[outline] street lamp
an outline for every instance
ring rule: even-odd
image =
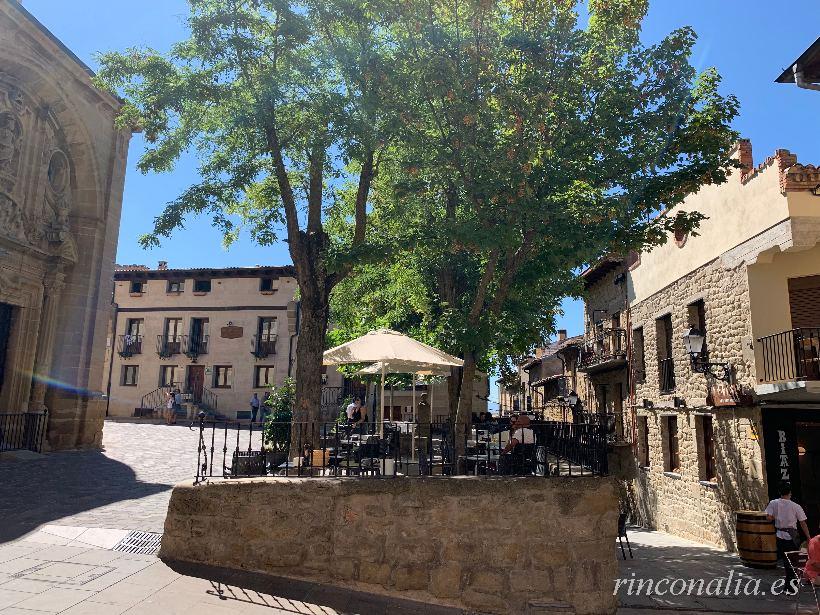
[[[726,382],[731,382],[732,376],[730,363],[716,363],[704,361],[702,356],[705,339],[704,333],[695,327],[690,327],[683,335],[684,346],[690,357],[692,370],[696,373],[701,373]]]
[[[579,397],[575,391],[571,391],[567,396],[566,399],[569,406],[574,408],[576,405],[579,399]]]

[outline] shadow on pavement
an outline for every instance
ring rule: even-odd
[[[179,574],[205,579],[213,586],[206,593],[217,596],[227,604],[236,603],[251,604],[279,609],[284,612],[305,613],[304,606],[289,606],[290,601],[309,604],[332,609],[340,614],[357,613],[372,615],[417,615],[421,613],[428,615],[466,615],[464,610],[357,591],[339,587],[306,581],[272,576],[258,573],[170,560],[163,562]]]
[[[635,558],[623,560],[620,550],[616,545],[621,582],[617,589],[620,614],[663,612],[687,613],[691,612],[761,614],[795,613],[797,596],[785,594],[785,584],[780,595],[773,595],[773,587],[785,577],[783,569],[756,569],[745,567],[737,554],[703,546],[659,532],[653,532],[637,528],[629,528],[629,537]],[[810,590],[801,596],[799,614],[819,614]],[[657,593],[657,582],[668,578],[662,585],[662,595]],[[675,591],[684,591],[679,595],[672,595],[669,590],[676,581]],[[640,590],[639,581],[644,581]]]
[[[132,468],[97,451],[53,452],[36,459],[2,459],[0,466],[0,543],[10,541],[34,530],[41,525],[117,502],[138,499],[172,489],[173,484],[149,483],[138,480]],[[99,523],[85,523],[90,527],[118,527],[116,518],[106,524],[101,514]]]

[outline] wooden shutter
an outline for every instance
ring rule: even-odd
[[[799,277],[788,279],[790,310],[793,328],[811,328],[820,327],[820,276]]]

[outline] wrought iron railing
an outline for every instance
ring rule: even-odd
[[[180,383],[172,383],[170,384],[161,386],[147,393],[141,398],[140,407],[135,413],[136,416],[142,416],[149,415],[158,410],[166,407],[169,392],[174,391],[180,388]]]
[[[289,477],[383,477],[467,474],[485,475],[585,476],[606,474],[609,441],[605,425],[563,423],[556,421],[534,422],[516,435],[521,442],[507,450],[511,438],[509,424],[491,422],[471,426],[465,433],[461,448],[456,446],[456,431],[451,423],[385,423],[381,435],[374,424],[352,424],[341,422],[293,423],[268,422],[263,425],[251,422],[209,419],[202,412],[198,421],[199,439],[197,450],[196,483],[213,477],[226,478],[271,475]]]
[[[157,354],[163,358],[167,358],[177,354],[180,354],[182,349],[182,336],[176,335],[157,335]]]
[[[124,334],[119,336],[118,337],[117,351],[120,356],[124,358],[130,357],[134,355],[142,353],[142,348],[143,336],[139,335]]]
[[[601,330],[597,330],[592,338],[588,339],[583,346],[579,363],[579,368],[588,368],[619,359],[625,359],[626,355],[626,330],[618,328],[606,328]]]
[[[194,362],[201,355],[208,353],[209,341],[209,335],[183,335],[182,338],[182,352]]]
[[[659,359],[659,387],[661,393],[668,393],[674,391],[676,387],[673,358]]]
[[[252,346],[251,353],[258,358],[264,358],[276,354],[276,348],[277,334],[259,334],[252,337]]]
[[[42,412],[8,413],[0,413],[0,452],[18,450],[28,450],[41,453],[46,432],[48,419],[47,411]]]
[[[769,382],[807,380],[820,380],[820,327],[816,328],[799,328],[763,337],[757,340],[762,346],[763,370],[761,382]]]

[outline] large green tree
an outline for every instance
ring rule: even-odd
[[[580,20],[573,0],[410,0],[399,5],[392,31],[402,61],[394,76],[402,123],[401,135],[379,180],[380,193],[393,192],[379,201],[378,234],[399,250],[391,269],[366,264],[363,274],[388,286],[362,288],[357,275],[337,291],[342,296],[359,296],[360,302],[339,301],[338,320],[354,328],[367,324],[373,302],[393,304],[397,325],[425,331],[465,361],[453,414],[460,426],[470,416],[475,368],[493,357],[521,352],[548,332],[561,294],[572,290],[572,272],[606,253],[646,248],[664,242],[671,229],[693,230],[701,215],[668,212],[704,184],[724,182],[734,164],[729,155],[736,136],[729,125],[737,112],[737,100],[718,93],[719,77],[714,69],[697,74],[690,61],[695,35],[690,28],[677,29],[655,45],[642,44],[639,31],[649,3],[645,0],[590,0],[586,17]],[[408,268],[399,277],[415,280],[408,300],[400,299],[401,287],[389,284],[397,266]]]
[[[244,226],[261,245],[286,240],[296,272],[302,309],[297,355],[295,421],[318,420],[321,391],[321,358],[327,333],[330,290],[351,271],[352,265],[367,254],[367,203],[380,155],[391,134],[391,49],[384,39],[383,11],[378,0],[189,0],[189,37],[164,54],[147,48],[101,54],[98,82],[126,99],[119,122],[143,128],[149,145],[137,166],[144,172],[169,172],[185,151],[194,151],[200,161],[198,181],[173,201],[155,221],[154,231],[142,239],[144,246],[154,246],[181,226],[189,215],[208,214],[230,244]],[[344,221],[349,230],[331,239],[323,224],[341,201],[351,209]]]

